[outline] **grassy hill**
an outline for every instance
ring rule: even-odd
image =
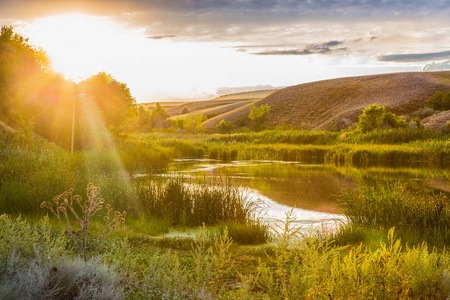
[[[206,115],[214,112],[220,114],[233,110],[251,102],[258,100],[265,97],[276,90],[266,90],[262,91],[245,92],[227,95],[224,95],[211,100],[201,101],[187,102],[170,107],[166,106],[167,111],[172,117],[180,115],[187,110],[188,113],[198,112]]]
[[[253,102],[258,106],[262,104],[268,104],[271,108],[268,122],[268,126],[291,125],[308,129],[322,129],[326,130],[333,126],[343,126],[358,121],[358,116],[363,108],[374,103],[385,106],[387,110],[400,115],[410,115],[424,107],[426,99],[438,91],[450,91],[450,71],[442,72],[419,72],[399,73],[352,77],[343,78],[307,83],[280,89],[259,100]],[[250,104],[211,119],[205,122],[203,127],[214,130],[219,122],[223,119],[228,122],[232,122],[235,128],[251,125],[248,116],[250,109]]]

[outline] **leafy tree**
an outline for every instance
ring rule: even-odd
[[[170,116],[166,110],[157,102],[155,107],[151,112],[150,119],[151,117],[152,128],[160,129],[165,128],[169,126],[169,122],[167,120]]]
[[[382,117],[382,124],[390,128],[397,128],[404,127],[407,125],[407,121],[403,118],[398,116],[395,114],[391,112],[385,112]]]
[[[36,93],[46,82],[48,75],[45,73],[48,71],[49,63],[44,51],[36,47],[31,46],[26,38],[14,32],[12,27],[8,26],[2,26],[0,33],[0,118],[5,121],[13,125],[20,115],[29,115],[31,111],[27,104],[33,100]]]
[[[385,106],[378,106],[376,103],[371,105],[367,106],[359,117],[359,122],[357,126],[360,131],[364,133],[380,128],[398,128],[406,126],[407,124],[406,120],[398,116],[391,112],[386,112]]]
[[[263,104],[257,108],[256,105],[252,103],[251,106],[250,113],[248,117],[254,122],[254,126],[256,130],[262,130],[266,128],[267,127],[266,123],[268,118],[268,114],[270,110],[270,106],[266,104]]]
[[[437,92],[426,101],[426,106],[427,106],[436,110],[443,111],[450,110],[450,92],[446,92],[440,91],[441,92]]]
[[[359,119],[358,128],[364,133],[377,129],[382,123],[382,118],[385,112],[385,107],[383,106],[379,106],[376,104],[372,104],[363,109],[362,113],[359,117]]]
[[[225,134],[226,133],[230,133],[232,129],[233,125],[232,122],[227,122],[223,119],[222,119],[219,124],[216,125],[218,132],[221,133]]]
[[[94,75],[80,83],[80,90],[84,95],[82,100],[87,101],[91,104],[95,103],[107,127],[117,126],[129,116],[136,111],[136,101],[126,84],[115,80],[112,75],[101,72],[96,75]]]

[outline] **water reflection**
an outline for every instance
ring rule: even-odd
[[[351,189],[357,189],[359,185],[381,183],[392,181],[399,181],[405,183],[411,188],[433,192],[437,190],[450,193],[449,169],[413,168],[400,168],[372,167],[362,169],[351,167],[339,167],[324,165],[302,164],[294,162],[264,161],[236,161],[228,163],[212,160],[176,160],[171,166],[169,174],[182,174],[187,177],[202,178],[220,177],[232,179],[234,183],[247,188],[252,197],[257,197],[266,203],[268,208],[265,213],[267,220],[284,219],[286,211],[294,207],[298,225],[309,225],[313,223],[318,223],[322,220],[330,225],[335,219],[343,220],[337,201],[338,194]]]

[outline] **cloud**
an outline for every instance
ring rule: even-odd
[[[157,35],[155,36],[149,36],[148,39],[152,39],[157,40],[169,38],[174,38],[177,36],[175,35]]]
[[[379,56],[377,59],[378,61],[389,62],[415,62],[428,61],[437,60],[450,59],[450,51],[444,51],[442,52],[423,53],[407,54],[396,54]]]
[[[254,53],[252,54],[259,55],[302,55],[323,54],[329,54],[334,52],[344,51],[348,49],[344,47],[336,48],[335,47],[343,44],[343,41],[338,41],[335,40],[319,44],[311,44],[306,46],[302,49],[275,50],[263,51]]]
[[[448,61],[438,62],[440,63],[433,62],[429,64],[427,64],[420,70],[423,71],[437,71],[446,70],[450,70],[450,60],[446,60]]]

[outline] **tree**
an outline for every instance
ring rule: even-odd
[[[364,133],[380,128],[398,128],[406,126],[407,124],[406,120],[402,118],[391,112],[386,112],[385,106],[379,106],[376,104],[372,104],[363,109],[362,113],[359,117],[359,122],[357,125],[359,130]]]
[[[28,104],[33,98],[38,90],[46,83],[48,75],[49,61],[44,52],[40,49],[29,44],[27,39],[13,31],[13,27],[7,26],[2,26],[0,33],[0,118],[5,121],[13,125],[20,115],[29,115],[31,112]]]
[[[426,106],[427,106],[436,110],[443,111],[450,110],[450,92],[446,92],[440,91],[441,92],[437,92],[426,101]]]
[[[372,104],[363,109],[362,113],[359,117],[359,119],[358,128],[364,133],[371,131],[378,128],[382,123],[382,117],[385,112],[385,107],[383,106],[379,106],[376,104]]]
[[[230,133],[232,129],[233,125],[232,122],[227,122],[223,119],[222,119],[219,124],[216,125],[218,132],[221,133],[225,134],[226,133]]]
[[[152,128],[154,128],[161,129],[169,126],[169,124],[167,120],[170,116],[166,110],[157,102],[155,107],[151,112],[151,118]]]
[[[268,118],[268,114],[270,110],[270,106],[266,104],[263,104],[257,108],[256,105],[252,103],[251,106],[250,113],[248,117],[254,122],[254,126],[256,130],[262,130],[266,128],[267,127],[266,123]]]
[[[101,115],[107,127],[117,126],[136,111],[136,101],[126,84],[115,80],[112,75],[101,72],[96,75],[94,75],[80,83],[80,91],[84,94],[83,99],[95,104]]]

